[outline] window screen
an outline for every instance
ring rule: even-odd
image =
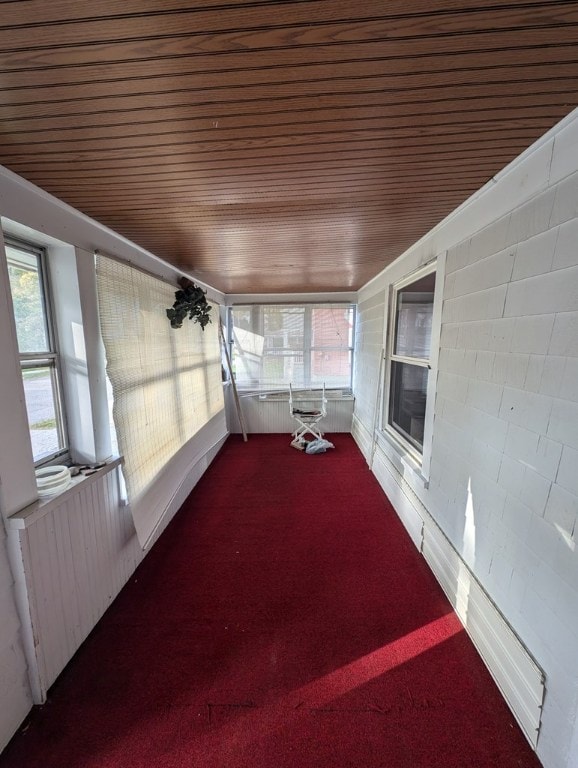
[[[349,304],[328,305],[249,305],[232,307],[230,314],[230,325],[235,377],[238,386],[243,389],[270,390],[287,388],[289,383],[298,388],[318,387],[325,384],[326,388],[351,388],[354,327],[354,307]]]

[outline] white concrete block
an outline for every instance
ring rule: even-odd
[[[546,433],[552,407],[551,399],[541,395],[506,387],[503,394],[499,415],[501,419],[527,428],[540,434]],[[554,435],[550,435],[553,439],[557,439]]]
[[[553,257],[552,266],[552,270],[562,269],[578,265],[578,218],[569,221],[563,224],[559,228],[559,232]]]
[[[469,379],[464,376],[440,371],[438,375],[437,392],[442,396],[449,399],[465,402],[467,396]]]
[[[554,142],[550,172],[550,184],[552,185],[571,174],[578,171],[578,121],[573,121],[554,136]]]
[[[448,348],[441,346],[438,362],[438,370],[453,373],[460,372],[463,368],[464,349]]]
[[[568,628],[575,637],[575,642],[578,642],[578,611],[574,610],[578,603],[578,593],[574,584],[574,588],[561,579],[555,569],[556,560],[548,561],[543,559],[539,567],[539,574],[535,584],[538,594],[545,599],[560,619]],[[557,530],[554,535],[559,536]]]
[[[552,397],[558,397],[562,383],[567,359],[559,356],[531,355],[530,358],[525,382],[523,388],[528,391],[535,392]]]
[[[508,594],[510,609],[508,612],[509,616],[514,611],[517,613],[524,599],[527,586],[527,577],[525,572],[520,572],[513,568],[512,576],[508,588]]]
[[[521,540],[525,540],[528,534],[533,514],[529,508],[525,505],[514,495],[508,494],[505,503],[502,516],[502,520],[506,527],[511,531]]]
[[[552,264],[558,233],[558,229],[554,228],[522,242],[517,246],[516,255],[512,276],[512,280],[518,280],[537,275],[550,271]]]
[[[539,393],[541,384],[545,361],[545,356],[529,355],[527,370],[523,388],[528,391],[532,392]]]
[[[530,467],[526,465],[524,477],[520,494],[520,500],[537,515],[543,516],[550,490],[551,481],[536,472]]]
[[[507,238],[510,224],[510,216],[503,216],[485,227],[479,231],[471,238],[468,256],[468,263],[471,264],[504,250],[508,242]]]
[[[506,439],[508,426],[507,422],[499,418],[493,417],[482,411],[475,409],[468,409],[467,418],[467,429],[470,429],[477,439],[490,445],[499,451],[503,451]]]
[[[448,322],[442,324],[441,329],[440,342],[440,346],[444,348],[454,348],[458,346],[459,328],[459,323],[446,323]]]
[[[481,473],[473,460],[471,463],[471,486],[474,505],[475,509],[485,510],[492,518],[497,517],[501,519],[508,492],[495,481],[490,480],[487,472]],[[499,458],[501,467],[501,452],[494,449],[486,443],[476,440],[476,446],[489,448],[492,454]]]
[[[555,186],[555,198],[550,220],[550,226],[552,227],[578,217],[578,173],[574,173]]]
[[[513,571],[512,563],[507,555],[498,550],[494,553],[490,563],[489,571],[490,581],[501,590],[509,587]]]
[[[547,431],[547,436],[554,440],[565,444],[573,448],[578,449],[578,404],[564,400],[554,399],[552,403],[551,415]]]
[[[564,536],[566,540],[566,546],[571,546],[573,540],[578,532],[576,529],[576,522],[578,515],[578,496],[569,492],[557,484],[552,484],[549,497],[545,509],[544,518],[561,532]]]
[[[571,493],[578,497],[578,451],[566,445],[563,449],[556,478],[556,482]]]
[[[465,267],[469,262],[469,254],[471,238],[468,238],[448,249],[446,260],[446,274],[450,274],[456,270]]]
[[[545,231],[550,228],[550,221],[555,199],[555,189],[548,189],[528,201],[511,213],[506,245],[519,243]]]
[[[476,378],[488,381],[492,380],[492,376],[494,368],[496,353],[490,351],[480,350],[476,352],[476,361],[475,374]]]
[[[464,431],[468,431],[468,413],[465,405],[458,401],[440,397],[442,408],[440,416]]]
[[[490,321],[481,321],[477,322],[461,323],[459,328],[458,343],[458,347],[467,350],[485,350],[489,349],[492,326]]]
[[[502,398],[503,388],[501,385],[486,381],[473,379],[469,381],[466,402],[470,405],[494,416],[498,415]]]
[[[521,317],[517,317],[515,321],[515,326],[512,338],[511,347],[512,351],[519,353],[540,354],[545,354],[548,350],[550,340],[555,319],[555,314],[548,314],[544,315],[536,315]]]
[[[557,396],[563,399],[578,402],[578,358],[558,358],[565,361],[561,382],[559,384]]]
[[[517,425],[510,423],[504,451],[507,455],[523,464],[549,480],[554,480],[558,471],[563,446],[559,443]]]
[[[502,460],[502,453],[489,445],[474,438],[472,441],[469,457],[472,464],[479,472],[492,481],[496,482],[498,478]],[[475,508],[478,502],[478,495],[480,483],[479,479],[477,484],[472,483],[472,495]]]
[[[575,523],[574,528],[574,538],[569,540],[567,536],[561,536],[558,545],[556,557],[556,565],[557,571],[564,580],[573,585],[578,584],[578,548],[576,544],[577,529]],[[546,514],[549,514],[547,509]]]
[[[446,269],[445,284],[444,282],[443,298],[446,299],[455,298],[455,290],[456,272],[452,272],[448,274]]]
[[[504,317],[521,317],[529,315],[537,315],[562,312],[570,312],[578,310],[578,267],[572,267],[567,269],[555,271],[509,284],[504,311]]]
[[[554,356],[545,356],[544,363],[539,392],[550,397],[558,397],[562,382],[567,358]]]
[[[546,521],[543,517],[533,514],[531,519],[526,541],[528,547],[532,551],[539,557],[541,562],[545,562],[549,564],[555,563],[559,534],[550,523]]]
[[[570,312],[556,315],[549,347],[549,354],[574,357],[578,357],[578,312]]]
[[[531,435],[536,437],[536,433],[511,424],[508,434],[516,443],[510,443],[507,439],[505,450],[528,467],[549,480],[555,480],[562,454],[562,444],[539,434],[537,445]],[[517,438],[512,434],[514,430],[519,430]],[[522,445],[522,434],[526,437],[525,445]]]
[[[540,435],[525,428],[516,426],[516,424],[508,424],[508,434],[504,448],[504,452],[511,458],[525,462],[526,456],[535,454],[538,449],[538,442],[540,439]]]
[[[515,257],[515,248],[513,247],[477,261],[473,264],[456,272],[455,277],[454,295],[457,297],[477,292],[501,285],[510,281]]]
[[[463,367],[461,371],[458,371],[463,375],[473,377],[475,376],[475,371],[477,350],[472,350],[466,349],[465,351],[464,349]]]
[[[516,318],[499,318],[491,322],[489,344],[489,348],[497,352],[507,352],[512,349],[513,339],[516,323]]]
[[[449,300],[443,302],[442,322],[465,322],[497,318],[502,316],[507,287],[505,284],[497,287]]]
[[[497,352],[494,358],[494,366],[490,377],[493,382],[517,388],[524,388],[527,372],[529,359],[529,355],[513,353]]]
[[[513,497],[520,499],[524,480],[525,468],[520,462],[503,454],[497,482]]]

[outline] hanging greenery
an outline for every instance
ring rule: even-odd
[[[175,292],[175,301],[172,308],[166,310],[167,317],[169,318],[172,328],[181,328],[184,320],[188,318],[200,324],[203,331],[206,325],[211,322],[210,313],[211,307],[206,298],[206,292],[196,285],[186,277],[181,277],[178,281],[181,288]]]

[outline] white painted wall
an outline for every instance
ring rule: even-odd
[[[246,429],[248,433],[285,433],[289,436],[298,426],[295,420],[290,416],[288,395],[281,394],[261,397],[254,395],[248,396],[241,394],[239,398]],[[335,433],[350,433],[354,403],[353,398],[349,395],[341,396],[341,392],[328,392],[327,415],[320,424],[322,431],[329,436]],[[241,433],[241,429],[234,399],[229,385],[225,391],[228,424],[231,433]],[[305,397],[299,407],[306,409],[312,409],[319,406],[319,402]]]
[[[66,397],[83,397],[85,410],[70,407],[75,454],[78,459],[103,458],[109,451],[103,424],[107,418],[104,391],[104,374],[94,292],[93,252],[98,249],[174,283],[181,272],[0,166],[0,420],[0,514],[4,520],[36,500],[36,487],[16,338],[13,325],[11,300],[1,232],[7,231],[51,248],[55,257],[56,297],[58,301],[57,320],[62,327]],[[24,651],[25,641],[21,616],[28,623],[25,584],[14,554],[10,565],[4,524],[0,522],[0,750],[4,747],[27,714],[33,702]],[[90,556],[95,580],[101,572],[118,568],[127,578],[143,557],[131,522],[121,538],[112,537],[107,548],[95,548]],[[194,437],[188,444],[191,456],[202,457],[191,472],[177,481],[171,474],[171,487],[178,489],[168,511],[155,533],[157,538],[221,446],[201,445]],[[74,647],[68,632],[63,632],[62,648],[56,668],[67,660],[67,652]],[[211,300],[224,304],[224,295],[205,285]],[[86,606],[86,611],[96,617],[101,614],[92,606]],[[74,508],[67,505],[68,513],[74,518]],[[121,578],[115,585],[115,592],[123,585]],[[68,333],[73,324],[77,334]]]
[[[384,342],[384,317],[389,286],[439,253],[447,253],[430,481],[427,488],[382,435],[377,437],[376,457],[402,485],[402,477],[457,550],[546,674],[546,693],[537,752],[546,768],[568,768],[578,766],[578,550],[578,264],[578,115],[576,111],[360,291],[357,334],[354,434],[369,460],[371,456],[380,355]]]

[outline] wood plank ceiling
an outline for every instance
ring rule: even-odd
[[[359,288],[578,104],[578,3],[566,0],[487,2],[468,0],[228,0],[18,0],[0,3],[0,163],[151,251],[226,292],[334,291]]]

